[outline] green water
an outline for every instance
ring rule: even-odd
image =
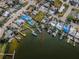
[[[15,55],[15,59],[79,59],[79,47],[74,47],[71,45],[66,43],[65,40],[66,39],[60,40],[56,40],[58,39],[54,38],[45,32],[44,32],[37,37],[35,37],[30,34],[28,34],[26,38],[24,40],[20,47],[21,48],[18,48]]]

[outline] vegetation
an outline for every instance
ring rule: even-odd
[[[64,14],[65,13],[60,13],[59,12],[58,17],[62,17]]]
[[[0,51],[1,53],[5,53],[7,45],[7,43],[1,45],[0,43]],[[2,56],[4,55],[0,56],[0,59],[3,59],[4,56]]]
[[[62,4],[63,3],[59,0],[55,0],[54,3],[54,4],[56,7],[60,7]]]
[[[68,22],[70,22],[74,19],[73,16],[68,16],[67,19]]]
[[[64,5],[67,9],[69,6],[70,5],[64,4]]]
[[[37,22],[41,22],[42,18],[43,19],[45,15],[45,13],[44,13],[40,11],[39,11],[35,17],[34,16],[34,20],[39,21]]]
[[[0,26],[1,28],[4,23],[3,21],[0,21]]]

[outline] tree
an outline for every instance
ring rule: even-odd
[[[70,22],[74,19],[73,16],[68,16],[67,19],[68,22]]]

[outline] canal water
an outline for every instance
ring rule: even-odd
[[[33,35],[29,33],[23,41],[20,47],[16,50],[15,59],[79,59],[79,47],[74,47],[70,44],[66,43],[65,39],[61,40],[56,39],[59,37],[57,37],[55,38],[45,32],[42,32],[38,37],[34,37]]]

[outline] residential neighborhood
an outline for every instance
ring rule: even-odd
[[[0,0],[0,59],[34,59],[50,59],[52,58],[59,59],[57,58],[62,59],[79,59],[79,0]],[[60,52],[63,51],[63,53]],[[59,55],[57,54],[60,53]],[[24,52],[24,56],[23,54]],[[62,57],[63,56],[65,57]]]

